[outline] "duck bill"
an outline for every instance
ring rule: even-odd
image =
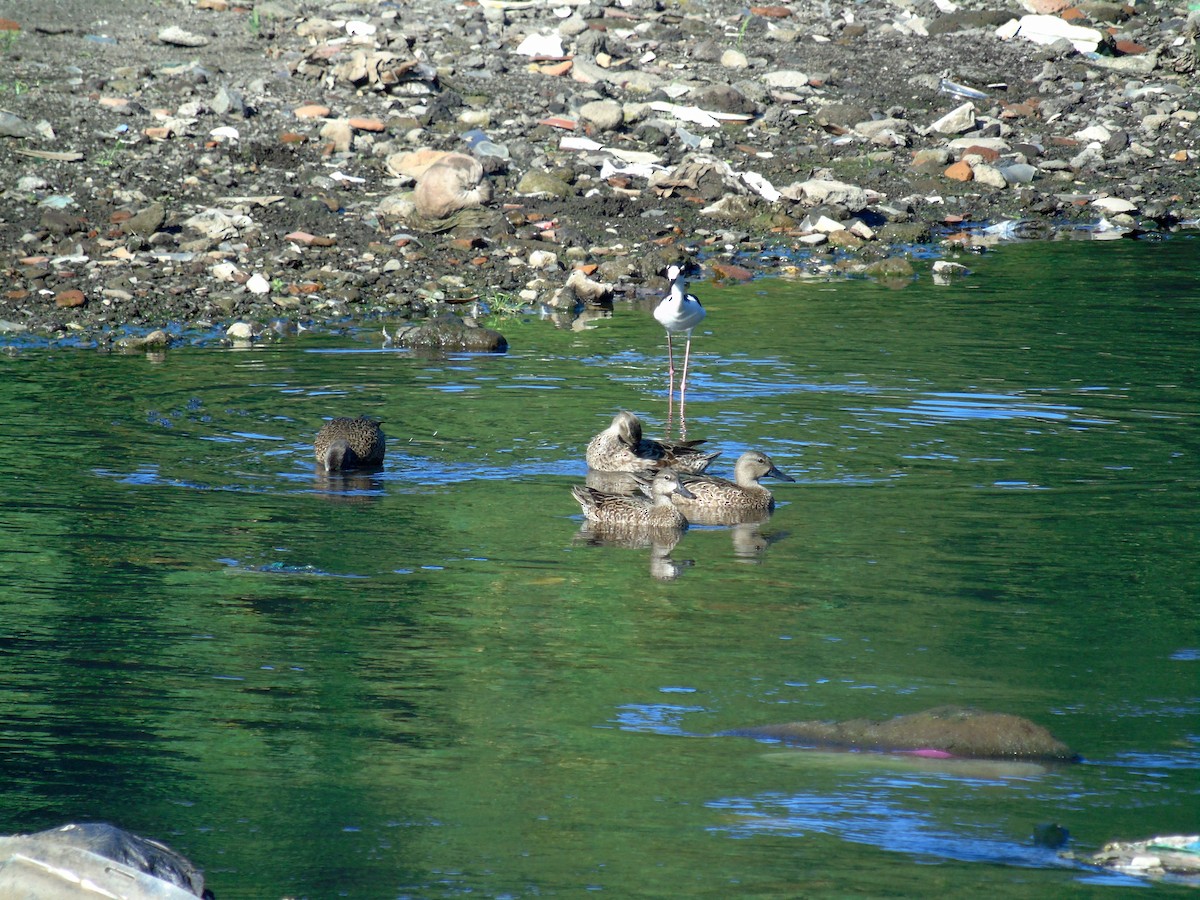
[[[794,478],[784,473],[776,467],[772,466],[771,470],[766,474],[768,475],[781,480],[791,482],[795,482]]]

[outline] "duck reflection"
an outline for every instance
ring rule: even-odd
[[[674,471],[664,468],[654,475],[645,488],[645,497],[639,492],[622,493],[600,489],[589,484],[572,486],[572,493],[580,506],[586,521],[581,534],[590,544],[605,544],[638,549],[650,547],[650,575],[659,580],[673,580],[681,574],[683,566],[674,562],[669,556],[688,526],[687,519],[671,504],[671,495],[691,496]],[[627,473],[594,473],[610,487],[639,487],[638,481],[622,482],[600,477]]]
[[[762,528],[772,515],[768,513],[760,520],[729,525],[735,559],[741,562],[752,564],[759,563],[768,547],[777,541],[787,536],[787,531],[764,534]]]
[[[378,471],[373,472],[361,471],[327,470],[319,463],[314,469],[314,485],[316,492],[322,494],[326,500],[332,502],[354,504],[368,504],[378,501],[384,495],[383,482]]]
[[[671,528],[644,528],[585,522],[575,539],[590,546],[608,546],[629,549],[649,549],[649,571],[652,578],[659,581],[673,581],[680,577],[685,569],[695,564],[693,560],[675,560],[671,554],[682,537],[684,530]]]

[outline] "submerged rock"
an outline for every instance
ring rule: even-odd
[[[940,707],[918,713],[898,716],[890,720],[804,721],[729,731],[724,734],[779,740],[785,743],[818,748],[910,753],[933,757],[1012,758],[1046,760],[1077,761],[1080,756],[1042,727],[1027,719],[1013,715],[952,707]]]

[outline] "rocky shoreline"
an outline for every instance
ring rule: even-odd
[[[1157,0],[1136,6],[1059,0],[917,0],[870,4],[790,3],[768,6],[637,0],[519,0],[307,2],[303,0],[16,1],[0,22],[0,272],[0,344],[63,343],[103,347],[169,343],[265,337],[280,331],[366,321],[403,325],[444,314],[532,308],[567,328],[583,308],[661,290],[668,263],[695,258],[715,277],[748,278],[766,270],[829,276],[911,276],[913,247],[983,245],[1016,237],[1160,237],[1197,228],[1200,86],[1195,72],[1200,10]],[[450,194],[432,196],[430,171],[451,177]]]

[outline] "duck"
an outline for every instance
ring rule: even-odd
[[[378,421],[364,416],[355,418],[343,417],[334,418],[325,424],[317,434],[314,444],[314,452],[318,465],[326,471],[338,471],[357,468],[379,467],[383,463],[385,448],[385,436]]]
[[[656,473],[645,487],[646,496],[628,496],[601,491],[584,485],[573,485],[572,493],[580,505],[585,519],[590,522],[609,526],[636,529],[684,530],[688,524],[686,517],[672,503],[672,496],[691,498],[695,497],[682,483],[678,474],[670,469],[662,469]]]
[[[778,469],[766,453],[755,450],[743,453],[736,462],[734,481],[708,474],[684,475],[680,480],[690,495],[677,492],[667,498],[690,522],[697,524],[734,524],[752,521],[763,521],[775,507],[773,494],[759,482],[761,478],[771,477],[790,482],[796,480]],[[641,490],[649,495],[651,485],[643,479]]]
[[[642,422],[634,413],[624,410],[615,415],[609,427],[592,438],[587,446],[585,455],[588,466],[593,470],[605,472],[635,472],[669,467],[680,473],[701,473],[720,455],[719,451],[705,452],[696,449],[704,440],[695,440],[672,443],[643,438]]]

